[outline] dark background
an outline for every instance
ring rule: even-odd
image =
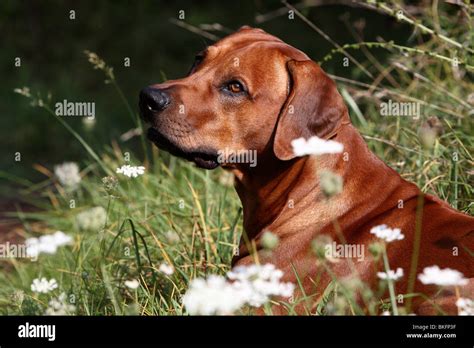
[[[114,68],[116,78],[130,104],[136,109],[138,92],[144,86],[161,81],[165,78],[178,78],[187,73],[196,53],[213,42],[178,26],[169,20],[178,18],[178,11],[185,10],[185,22],[195,25],[219,23],[230,33],[243,25],[258,26],[300,49],[318,61],[334,47],[299,19],[289,20],[286,15],[276,17],[263,23],[255,23],[256,15],[271,12],[283,6],[279,1],[175,1],[171,2],[159,1],[18,1],[2,0],[0,4],[0,32],[1,38],[0,75],[1,79],[0,98],[0,171],[1,177],[20,176],[34,180],[45,177],[31,168],[36,162],[51,169],[54,164],[66,161],[79,161],[87,156],[81,145],[45,110],[31,107],[27,99],[13,92],[14,88],[28,86],[33,93],[52,94],[52,107],[59,100],[96,102],[96,126],[91,130],[85,129],[81,118],[65,118],[94,149],[100,149],[134,126],[122,102],[113,87],[104,83],[104,74],[92,68],[82,51],[87,50],[95,52]],[[352,32],[358,32],[365,41],[375,41],[380,34],[384,39],[406,44],[410,34],[409,28],[389,17],[363,8],[343,6],[322,1],[322,5],[301,11],[339,44],[357,42]],[[326,71],[363,81],[364,77],[352,63],[350,68],[342,66],[342,54],[323,65]],[[372,48],[371,52],[384,63],[386,52]],[[140,150],[139,142],[135,137],[126,146]],[[14,67],[15,57],[22,57],[22,67]],[[124,67],[124,57],[131,57],[131,67]],[[14,161],[15,151],[23,155],[20,163]],[[69,13],[72,9],[76,11],[76,20],[69,19]],[[213,31],[215,35],[223,37],[227,32]],[[351,51],[354,56],[360,56],[361,52]]]

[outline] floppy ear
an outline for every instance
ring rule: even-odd
[[[281,111],[275,133],[273,148],[276,157],[282,160],[289,160],[295,157],[291,144],[292,140],[302,137],[307,139],[314,135],[323,138],[328,138],[334,135],[341,122],[349,122],[347,110],[342,98],[338,92],[334,81],[324,73],[322,69],[314,62],[310,60],[300,61],[291,60],[287,62],[291,85],[291,91]]]

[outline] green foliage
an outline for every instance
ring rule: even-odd
[[[16,260],[2,261],[0,276],[0,314],[41,314],[48,305],[48,297],[31,294],[30,285],[33,279],[44,276],[57,279],[61,291],[74,295],[77,314],[92,315],[132,314],[169,315],[185,313],[180,300],[191,279],[210,274],[223,274],[229,270],[232,255],[242,233],[240,203],[224,171],[220,169],[211,172],[198,169],[191,164],[154,149],[141,138],[125,146],[106,142],[89,141],[91,136],[63,122],[66,132],[60,134],[76,145],[73,151],[81,151],[83,179],[77,192],[65,192],[51,174],[46,180],[33,184],[13,178],[24,198],[38,208],[37,212],[22,213],[27,238],[60,229],[74,236],[73,246],[61,248],[55,255],[40,255],[38,262]],[[410,181],[417,183],[423,191],[434,193],[462,211],[473,214],[472,155],[474,136],[472,125],[474,102],[472,78],[472,30],[470,20],[473,6],[440,4],[435,14],[432,7],[420,7],[414,15],[409,12],[410,6],[370,2],[365,11],[377,10],[394,17],[400,9],[406,15],[401,21],[412,30],[410,38],[402,43],[363,38],[359,33],[352,32],[357,42],[320,51],[314,55],[334,76],[350,109],[353,122],[364,136],[371,150]],[[319,314],[375,314],[396,305],[392,288],[388,299],[381,298],[385,288],[372,292],[358,283],[348,284],[334,278],[316,307]],[[134,120],[126,126],[142,127],[127,99],[147,83],[144,73],[122,92],[115,78],[129,73],[117,68],[111,76],[112,92],[104,90],[97,74],[87,75],[84,84],[92,87],[89,95],[100,95],[97,100],[115,100],[103,106],[101,112],[114,122],[120,119]],[[380,104],[389,99],[396,101],[415,101],[422,105],[422,115],[418,118],[380,116]],[[96,230],[79,230],[75,218],[81,211],[98,206],[106,209],[107,219],[104,227]],[[22,100],[17,114],[26,119],[34,109],[36,117],[46,119],[52,111],[48,99],[29,92],[28,99],[40,108],[29,109]],[[125,151],[132,153],[131,165],[146,163],[146,175],[130,179],[114,172],[122,164]],[[157,20],[158,29],[148,27],[128,34],[135,43],[150,32],[159,32],[176,40],[190,40],[187,35],[167,32]],[[351,72],[342,77],[341,59],[350,50],[372,78],[350,65]],[[55,86],[61,98],[67,95],[60,87],[77,91],[82,89],[61,75]],[[154,64],[146,52],[151,65],[145,66],[147,75],[173,64],[168,57]],[[354,286],[363,289],[365,308],[359,308],[352,297]],[[189,41],[182,41],[182,51],[173,53],[173,59],[181,54],[190,62]],[[158,269],[163,262],[175,268],[173,275],[166,275]],[[135,290],[125,287],[124,281],[138,279],[141,285]],[[166,46],[147,44],[143,52],[152,47],[157,52],[166,51]],[[100,42],[98,38],[88,47],[92,50],[112,43]],[[70,147],[57,144],[53,141],[44,150],[60,147],[68,151]],[[38,146],[45,140],[43,132],[41,137],[32,137],[31,141]],[[140,4],[142,15],[149,21],[148,7]],[[204,14],[192,14],[190,21],[200,22]],[[3,5],[4,15],[19,10]],[[49,87],[47,78],[43,83],[33,82],[32,91],[36,85]],[[29,40],[18,43],[32,52]],[[305,13],[313,22],[317,16],[307,9]],[[346,24],[356,27],[354,18],[345,18]],[[98,26],[103,16],[89,19]],[[23,131],[21,137],[28,137],[32,129]],[[74,61],[85,71],[85,62]],[[90,27],[84,35],[94,36]],[[117,138],[116,129],[108,136]],[[152,36],[147,42],[160,42]],[[54,52],[56,59],[62,59],[60,53]],[[456,66],[452,60],[459,58],[460,64]],[[59,129],[52,125],[55,137]],[[435,136],[426,142],[426,134]],[[59,161],[64,153],[50,161]],[[294,305],[287,305],[291,314]],[[280,26],[289,25],[281,19]],[[23,77],[20,82],[32,82]],[[120,92],[114,99],[112,93]],[[76,203],[71,210],[71,200]],[[3,99],[12,97],[4,94]]]

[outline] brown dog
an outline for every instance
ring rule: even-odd
[[[474,218],[457,211],[436,197],[422,194],[415,185],[406,181],[369,151],[358,131],[351,125],[347,109],[332,80],[302,52],[261,30],[245,27],[199,53],[189,75],[185,78],[147,87],[140,93],[140,106],[143,117],[152,125],[147,134],[155,144],[173,154],[193,161],[200,167],[212,169],[220,165],[235,172],[236,188],[243,206],[245,232],[250,243],[241,240],[239,254],[233,259],[233,265],[253,263],[256,255],[248,247],[255,244],[259,262],[271,262],[284,271],[286,281],[296,282],[296,272],[301,280],[306,294],[318,299],[331,280],[327,272],[322,272],[310,250],[312,240],[323,233],[339,243],[363,245],[366,257],[362,262],[354,262],[355,271],[370,285],[376,282],[376,271],[381,269],[366,249],[377,238],[369,231],[375,226],[383,224],[401,229],[406,238],[387,245],[391,269],[402,267],[405,275],[396,285],[397,294],[406,294],[414,244],[420,244],[418,263],[414,265],[418,274],[427,266],[437,265],[458,270],[468,278],[474,278],[474,269],[471,253],[474,248]],[[345,153],[317,156],[294,157],[291,144],[293,139],[312,136],[334,140],[343,144]],[[317,173],[324,169],[331,170],[343,178],[344,190],[327,201],[321,190]],[[259,165],[218,163],[218,150],[256,150]],[[279,236],[280,242],[270,256],[262,251],[261,236],[266,229]],[[353,271],[346,260],[329,264],[333,272],[340,277],[351,275]],[[436,286],[426,286],[416,279],[414,291],[433,295]],[[415,299],[414,306],[417,313],[428,313],[432,306]],[[445,293],[440,305],[451,304],[447,311],[455,311],[453,304],[454,295]],[[421,240],[415,241],[415,227],[421,228]],[[472,297],[472,287],[466,286],[463,295]]]

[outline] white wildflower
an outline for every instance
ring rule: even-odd
[[[466,315],[473,316],[474,314],[474,301],[470,299],[466,298],[460,298],[456,301],[456,305],[458,308],[458,314],[462,316],[468,316]]]
[[[58,288],[58,284],[56,280],[54,279],[47,280],[47,279],[43,277],[44,278],[38,279],[34,279],[31,285],[31,289],[33,292],[40,293],[47,293],[54,290],[54,289]]]
[[[94,117],[86,117],[82,119],[83,126],[88,130],[91,130],[96,124],[96,118]]]
[[[139,281],[135,279],[131,280],[128,280],[124,282],[125,286],[126,286],[131,289],[137,289],[139,286]]]
[[[291,297],[294,290],[294,284],[290,283],[281,283],[280,280],[283,275],[282,271],[277,269],[271,264],[262,265],[238,266],[231,271],[227,273],[228,281],[223,277],[213,275],[207,279],[194,279],[191,283],[189,288],[183,298],[183,303],[190,314],[202,314],[206,315],[215,314],[231,314],[245,305],[259,307],[268,302],[274,296]]]
[[[16,88],[15,87],[14,92],[22,95],[26,97],[31,97],[30,88],[26,87],[22,87],[24,88]]]
[[[230,187],[234,186],[235,178],[234,174],[231,172],[226,171],[222,171],[221,175],[219,177],[219,183],[224,186]]]
[[[283,275],[282,271],[275,268],[274,264],[267,264],[261,265],[238,266],[228,273],[228,278],[234,281],[233,285],[242,295],[251,306],[258,307],[269,301],[271,296],[291,297],[294,290],[294,284],[290,283],[283,283],[279,281]]]
[[[338,174],[332,172],[328,170],[322,170],[319,176],[320,180],[320,184],[322,191],[326,198],[329,198],[338,194],[342,192],[343,188],[343,177]]]
[[[59,182],[63,187],[67,189],[72,190],[76,189],[80,182],[81,182],[81,178],[78,165],[73,162],[66,162],[61,164],[54,167],[54,172]]]
[[[166,275],[172,275],[174,272],[174,267],[166,263],[162,263],[159,267],[159,271]]]
[[[189,288],[183,297],[183,303],[187,311],[192,315],[212,315],[216,314],[224,315],[228,315],[233,313],[245,304],[246,299],[242,297],[239,291],[223,277],[214,275],[210,275],[207,279],[198,278],[191,281]]]
[[[293,148],[293,151],[296,156],[315,155],[341,153],[344,147],[341,143],[331,140],[325,140],[314,136],[306,140],[302,138],[295,139],[290,142]]]
[[[387,225],[383,224],[384,225],[379,225],[372,228],[370,231],[371,234],[375,234],[378,238],[385,240],[387,242],[391,242],[395,240],[400,240],[404,239],[404,236],[399,228],[395,228],[393,229],[388,227]]]
[[[270,231],[265,231],[262,236],[261,241],[262,246],[266,249],[268,250],[272,250],[276,248],[278,246],[279,242],[279,237],[275,234]]]
[[[468,281],[463,275],[462,273],[456,270],[448,268],[442,269],[435,265],[435,266],[428,267],[424,268],[423,273],[418,275],[418,279],[424,284],[433,284],[441,286],[458,286],[467,285]]]
[[[62,246],[71,244],[73,240],[72,238],[61,231],[58,231],[53,234],[49,235],[45,235],[38,238],[30,238],[25,240],[27,256],[32,257],[37,257],[41,253],[52,254],[56,253],[57,249]]]
[[[398,267],[396,271],[390,270],[387,272],[378,272],[377,275],[379,279],[386,280],[392,280],[396,281],[403,277],[404,273],[403,269]]]
[[[57,298],[54,298],[49,301],[49,305],[47,309],[46,310],[45,315],[72,315],[76,311],[76,307],[70,303],[68,302],[66,293],[62,292]]]
[[[106,211],[103,207],[99,206],[98,207],[94,207],[79,213],[76,216],[76,223],[79,229],[85,231],[87,230],[91,231],[95,231],[99,230],[103,228],[105,224],[107,215]]]
[[[175,244],[179,242],[180,240],[179,236],[176,232],[172,231],[167,231],[165,234],[165,236],[167,240],[170,244]]]
[[[118,168],[117,167],[116,173],[125,175],[125,176],[134,178],[144,174],[145,168],[146,167],[141,166],[137,166],[123,165],[122,167]]]

